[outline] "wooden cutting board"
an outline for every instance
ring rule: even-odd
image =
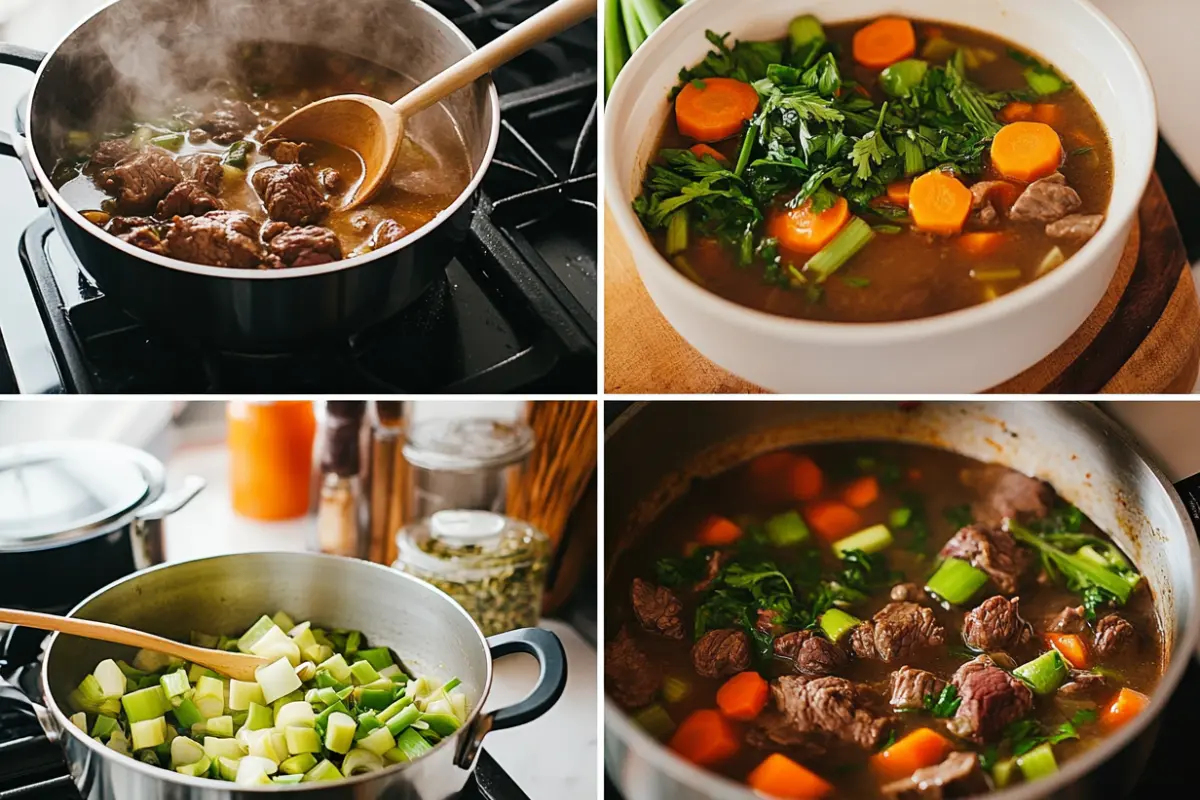
[[[1200,304],[1179,230],[1165,193],[1156,175],[1141,203],[1138,218],[1110,289],[1089,318],[1061,347],[1031,368],[992,390],[997,393],[1126,394],[1184,393],[1192,391],[1200,371]],[[667,323],[644,288],[625,243],[606,208],[605,227],[605,391],[611,393],[640,394],[667,393],[761,393],[766,391],[737,377],[704,358]]]

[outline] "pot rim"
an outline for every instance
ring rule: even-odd
[[[486,82],[487,103],[491,112],[491,123],[488,142],[479,166],[468,184],[450,206],[442,210],[429,222],[395,242],[366,254],[325,264],[276,270],[244,269],[197,264],[156,254],[123,241],[90,222],[64,200],[43,169],[36,155],[35,144],[29,131],[22,138],[29,151],[31,165],[42,191],[53,203],[57,211],[103,243],[117,248],[127,254],[169,269],[209,277],[251,281],[293,279],[322,275],[361,267],[410,247],[440,227],[474,197],[492,163],[499,139],[501,111],[498,90],[489,75],[478,80]],[[81,28],[121,0],[109,0],[78,23],[49,50],[36,71],[33,84],[29,91],[25,117],[32,123],[33,103],[46,68],[59,51]],[[422,0],[406,0],[429,14],[473,53],[478,49],[460,28],[444,15]]]
[[[132,573],[106,585],[75,605],[66,616],[73,616],[85,605],[117,586],[151,572],[166,570],[185,564],[249,557],[308,558],[330,561],[352,562],[362,568],[386,571],[397,579],[412,582],[443,601],[466,620],[476,634],[485,657],[485,676],[479,696],[467,718],[452,736],[446,737],[416,761],[391,765],[381,770],[337,781],[338,786],[355,787],[369,783],[383,776],[396,774],[446,748],[457,748],[461,735],[474,735],[473,729],[491,689],[494,670],[493,660],[487,640],[473,618],[456,602],[441,590],[412,576],[386,566],[351,558],[317,553],[278,551],[257,551],[246,553],[236,553],[162,564]],[[70,735],[102,758],[120,758],[121,764],[151,777],[157,777],[174,784],[208,790],[226,782],[205,778],[190,777],[122,755],[97,742],[74,725],[58,704],[50,688],[48,678],[48,658],[60,634],[54,632],[47,642],[39,677],[44,703],[60,731]],[[308,784],[261,786],[236,785],[236,791],[260,793],[320,791],[328,790],[330,783],[312,782]]]
[[[1200,585],[1200,547],[1191,518],[1169,479],[1125,428],[1087,401],[1068,401],[1089,416],[1091,422],[1108,435],[1120,441],[1150,472],[1168,497],[1180,523],[1170,535],[1184,536],[1192,564],[1193,600],[1191,617],[1169,654],[1170,660],[1151,697],[1147,711],[1105,738],[1099,745],[1065,763],[1053,777],[982,795],[990,800],[1037,800],[1073,784],[1121,751],[1153,724],[1170,701],[1200,644],[1200,598],[1195,591]],[[749,787],[719,774],[698,768],[675,754],[633,722],[629,715],[606,694],[604,716],[606,735],[615,735],[654,767],[680,783],[717,800],[762,800]],[[606,443],[650,402],[641,401],[622,412],[606,432]],[[848,408],[853,408],[853,400],[843,404]]]

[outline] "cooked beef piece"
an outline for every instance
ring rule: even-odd
[[[1117,614],[1110,614],[1097,621],[1094,632],[1094,650],[1101,658],[1108,658],[1135,648],[1137,643],[1137,636],[1133,625],[1125,618]]]
[[[210,194],[219,195],[222,187],[224,172],[220,158],[212,154],[205,153],[186,156],[177,160],[185,178],[194,181]]]
[[[188,141],[192,144],[197,145],[207,143],[211,137],[207,130],[200,128],[194,128],[188,132]]]
[[[1103,675],[1083,670],[1070,670],[1070,680],[1059,687],[1057,694],[1063,697],[1074,699],[1096,699],[1100,696],[1109,693],[1108,680]]]
[[[1084,215],[1074,214],[1048,224],[1046,228],[1046,235],[1053,239],[1064,239],[1079,242],[1085,242],[1091,239],[1100,229],[1105,219],[1104,215]]]
[[[162,255],[169,255],[165,238],[164,230],[166,226],[162,223],[155,220],[148,220],[151,224],[135,226],[120,234],[119,238],[142,249]]]
[[[310,163],[315,156],[315,147],[308,142],[298,143],[282,139],[272,139],[262,144],[260,151],[280,164],[297,163]]]
[[[198,126],[209,134],[215,143],[227,145],[244,138],[247,133],[255,129],[257,125],[257,118],[252,109],[245,102],[225,100],[219,107],[209,112]]]
[[[272,220],[264,223],[260,231],[260,238],[265,243],[270,241],[280,234],[291,229],[293,227],[285,222],[276,221]]]
[[[223,267],[250,268],[258,267],[264,260],[262,249],[258,240],[259,224],[246,213],[238,211],[212,211],[200,216],[174,217],[166,239],[169,253],[172,257],[191,262]]]
[[[793,670],[797,673],[814,676],[833,675],[837,669],[845,665],[848,659],[846,653],[836,644],[810,630],[802,630],[784,634],[775,639],[773,645],[774,654],[793,661]]]
[[[223,208],[222,203],[197,182],[185,179],[174,186],[157,206],[156,215],[161,218],[168,219],[175,216],[202,215],[210,211],[217,210]]]
[[[325,168],[320,170],[318,175],[319,181],[326,191],[331,194],[336,194],[342,191],[344,187],[344,182],[340,172],[332,168]]]
[[[148,147],[119,160],[104,183],[104,190],[116,198],[118,207],[124,213],[144,213],[153,211],[161,199],[178,183],[183,179],[182,171],[170,153],[158,147]]]
[[[772,682],[771,689],[777,708],[798,733],[829,735],[854,743],[865,749],[874,750],[895,721],[882,698],[870,687],[833,676],[813,678],[801,676],[784,676]]]
[[[915,770],[911,776],[885,785],[880,790],[891,800],[943,800],[947,798],[964,797],[985,793],[989,788],[976,753],[965,751],[954,751],[940,764]]]
[[[1009,600],[1002,596],[996,595],[985,600],[980,605],[965,614],[962,632],[963,642],[975,650],[984,651],[1006,650],[1016,645],[1028,641],[1032,633],[1031,627],[1019,614],[1019,597]]]
[[[1060,173],[1055,174],[1030,184],[1015,202],[1010,212],[1010,219],[1020,222],[1052,223],[1078,210],[1082,204],[1079,194],[1067,184],[1065,176]]]
[[[939,646],[944,642],[945,629],[939,625],[931,609],[909,602],[893,602],[886,605],[870,619],[855,627],[850,634],[849,646],[857,657],[891,663],[908,658],[923,648]]]
[[[747,635],[743,631],[732,629],[711,630],[695,643],[691,652],[695,671],[703,677],[716,678],[726,677],[745,670],[750,665],[750,646]]]
[[[954,733],[965,738],[980,742],[996,736],[1009,724],[1025,716],[1033,706],[1033,694],[1025,684],[996,665],[995,661],[987,655],[982,655],[960,666],[950,682],[956,687],[961,703],[949,726]]]
[[[765,710],[756,718],[754,727],[746,732],[746,741],[753,747],[770,750],[786,750],[791,758],[818,758],[826,754],[827,748],[821,734],[811,734],[800,731],[781,713],[771,710]]]
[[[1020,547],[1011,533],[1000,528],[972,525],[960,529],[939,552],[942,557],[954,557],[967,561],[987,574],[1003,594],[1013,594],[1017,592],[1020,579],[1030,563],[1030,554]]]
[[[782,628],[775,622],[780,615],[778,611],[760,609],[757,613],[755,627],[758,631],[773,635],[780,635]]]
[[[308,266],[333,262],[341,259],[343,255],[340,241],[334,232],[327,228],[316,226],[290,227],[283,231],[272,230],[269,235],[263,233],[263,240],[269,242],[268,247],[269,252],[278,257],[283,266],[295,267]]]
[[[1046,625],[1047,632],[1078,634],[1086,631],[1088,627],[1085,614],[1084,606],[1066,607]]]
[[[118,162],[135,152],[127,140],[121,139],[114,139],[99,143],[91,155],[87,167],[88,171],[96,175],[98,180],[103,181]]]
[[[618,703],[627,708],[634,709],[650,704],[655,698],[660,688],[662,677],[659,669],[637,646],[633,640],[623,628],[614,640],[606,644],[604,667],[607,691]]]
[[[978,491],[979,499],[972,504],[972,515],[977,523],[985,525],[999,525],[1005,518],[1044,518],[1054,503],[1054,490],[1045,482],[1000,465],[986,465],[981,467],[964,470],[962,477],[963,483]]]
[[[403,226],[391,219],[385,219],[376,226],[369,239],[368,245],[371,250],[379,249],[403,238],[407,232]]]
[[[280,166],[263,168],[255,172],[251,183],[260,196],[271,219],[283,221],[295,226],[315,224],[331,210],[311,169],[303,165],[289,164]]]
[[[712,583],[717,577],[722,569],[725,556],[722,551],[717,550],[712,552],[707,556],[706,563],[706,572],[704,577],[692,587],[694,592],[701,592],[707,590]]]
[[[984,227],[991,227],[998,223],[1004,216],[1003,211],[997,204],[993,195],[995,191],[1010,186],[1006,182],[998,181],[981,181],[971,186],[973,217],[977,223]]]
[[[634,612],[644,629],[675,639],[684,639],[683,625],[681,620],[682,604],[669,589],[635,578],[631,587],[631,600]]]
[[[113,216],[105,226],[105,230],[111,234],[119,236],[129,232],[138,227],[147,226],[161,226],[165,227],[165,223],[152,217],[132,216]]]
[[[931,672],[907,666],[902,666],[890,675],[890,705],[895,709],[919,710],[925,708],[926,697],[936,700],[947,685],[946,681]]]
[[[890,589],[890,600],[898,602],[908,602],[923,603],[928,601],[928,595],[925,591],[918,583],[905,583],[897,584]]]

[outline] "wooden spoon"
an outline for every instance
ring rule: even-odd
[[[216,650],[188,645],[154,635],[108,623],[26,611],[0,608],[0,622],[67,634],[155,651],[183,659],[210,669],[227,677],[248,682],[255,680],[255,669],[272,662],[257,656]]]
[[[549,38],[596,14],[597,0],[559,0],[418,87],[392,104],[361,94],[340,95],[320,100],[298,109],[269,130],[264,139],[282,138],[293,141],[325,141],[353,151],[363,159],[363,177],[343,208],[350,209],[366,201],[378,191],[391,173],[404,139],[406,119],[438,103],[456,91]]]

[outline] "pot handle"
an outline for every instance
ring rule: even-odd
[[[47,708],[35,702],[17,687],[10,684],[0,678],[0,702],[7,701],[16,706],[17,710],[34,718],[43,730],[50,742],[55,742],[60,738],[60,734],[51,714]]]
[[[538,660],[540,669],[537,683],[532,691],[521,701],[511,706],[478,716],[472,728],[461,741],[455,757],[456,766],[468,770],[474,761],[484,737],[492,731],[523,725],[540,717],[556,703],[564,691],[567,678],[567,668],[565,651],[559,638],[552,632],[536,628],[524,628],[492,636],[487,640],[493,660],[516,652],[531,654]]]
[[[31,72],[36,72],[42,62],[46,57],[46,53],[29,48],[13,44],[0,43],[0,65],[8,65],[21,67]],[[7,134],[0,132],[0,155],[18,158],[18,153],[11,139]]]
[[[141,522],[160,520],[178,511],[190,502],[206,485],[205,479],[194,475],[190,475],[185,478],[184,485],[177,490],[165,492],[160,498],[141,509],[137,513],[137,519]]]

